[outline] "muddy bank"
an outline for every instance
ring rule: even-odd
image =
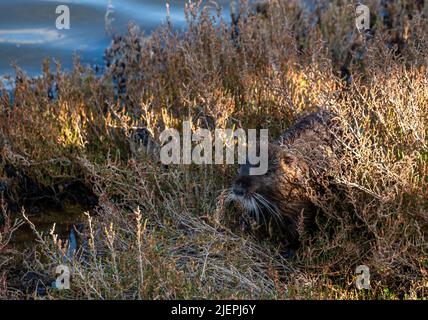
[[[0,181],[0,190],[2,198],[2,202],[11,218],[13,220],[17,218],[21,220],[23,211],[29,219],[35,226],[37,230],[46,234],[52,227],[55,223],[55,233],[62,238],[67,239],[71,231],[82,223],[83,219],[83,212],[90,211],[98,205],[98,198],[93,192],[90,186],[84,181],[83,177],[70,178],[62,181],[54,183],[50,186],[42,186],[35,181],[21,170],[10,164],[6,163],[1,166],[3,177]],[[20,248],[18,249],[30,248],[35,245],[36,235],[30,227],[28,223],[23,223],[12,235],[11,242],[12,248]],[[5,216],[0,214],[0,228],[5,224]]]
[[[21,293],[32,294],[36,292],[39,296],[44,296],[49,288],[54,288],[55,275],[49,269],[42,273],[34,271],[25,264],[26,259],[32,259],[38,248],[38,236],[49,237],[49,233],[53,230],[56,236],[66,245],[67,251],[76,250],[81,246],[80,232],[83,230],[85,221],[85,212],[93,213],[95,208],[98,204],[98,198],[92,191],[90,186],[81,178],[68,179],[48,187],[40,186],[27,175],[6,163],[2,168],[7,177],[0,182],[1,192],[8,216],[0,213],[0,229],[8,228],[6,219],[22,221],[17,229],[13,231],[3,257],[7,260],[12,259],[8,264],[9,289]],[[29,221],[23,220],[23,212]]]

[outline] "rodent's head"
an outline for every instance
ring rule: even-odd
[[[301,167],[296,156],[289,150],[285,147],[274,144],[269,144],[268,153],[268,171],[263,175],[249,175],[251,164],[241,165],[238,176],[233,183],[228,195],[228,200],[239,202],[248,212],[256,213],[256,219],[260,213],[262,215],[267,211],[274,215],[274,211],[278,212],[277,201],[287,201],[287,197],[295,186],[295,182],[300,179],[302,174]]]

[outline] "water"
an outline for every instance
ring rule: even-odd
[[[85,219],[84,211],[85,213],[89,210],[78,205],[68,205],[62,211],[54,210],[43,210],[42,214],[33,214],[35,215],[28,214],[28,219],[35,225],[38,232],[43,234],[43,236],[48,236],[55,223],[55,228],[54,232],[64,238],[68,238],[72,231],[82,223]],[[12,241],[15,247],[22,248],[27,245],[31,245],[37,238],[36,234],[33,231],[28,223],[25,223],[13,234]]]
[[[78,54],[84,63],[103,65],[103,51],[109,46],[111,39],[108,32],[123,34],[127,29],[128,21],[134,21],[148,34],[166,21],[166,1],[158,0],[64,0],[60,1],[48,0],[0,0],[0,75],[14,73],[11,63],[17,63],[28,75],[35,75],[40,74],[42,61],[47,57],[59,60],[64,68],[69,69],[72,65],[73,55]],[[173,25],[178,28],[185,27],[184,6],[185,0],[170,0],[170,15]],[[57,30],[56,21],[60,14],[56,14],[56,7],[63,4],[67,5],[70,10],[70,30]],[[227,20],[229,16],[229,0],[216,0],[223,9],[223,15]],[[111,23],[106,32],[106,14]]]

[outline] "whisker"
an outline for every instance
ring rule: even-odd
[[[250,201],[251,205],[253,210],[252,210],[255,214],[256,219],[257,223],[260,223],[260,221],[259,208],[257,207],[255,199],[252,197],[251,196]]]
[[[255,193],[254,196],[260,203],[263,207],[267,209],[268,211],[272,216],[275,220],[278,225],[283,226],[283,220],[276,205],[273,204],[261,194],[257,193]]]
[[[275,212],[273,212],[273,211],[266,203],[266,202],[262,196],[258,194],[253,195],[255,196],[255,197],[262,206],[263,204],[263,207],[267,209],[269,213],[271,213],[275,218]]]
[[[256,207],[259,214],[258,215],[258,223],[260,223],[259,218],[260,220],[260,215],[263,219],[263,223],[266,224],[266,219],[263,212],[260,207],[256,197],[254,197],[252,198],[255,206]]]
[[[251,214],[255,218],[256,222],[260,224],[261,220],[266,225],[267,221],[264,210],[266,210],[269,215],[272,216],[275,221],[278,225],[283,225],[283,221],[281,216],[277,207],[273,204],[261,194],[257,193],[254,193],[250,196],[244,197],[238,196],[234,194],[231,188],[224,190],[224,199],[225,203],[236,201],[240,203],[247,212]]]
[[[236,200],[236,199],[231,189],[230,188],[223,191],[224,201],[225,203],[229,203],[235,200]]]

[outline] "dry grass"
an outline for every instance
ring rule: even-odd
[[[132,24],[128,35],[116,38],[107,54],[109,65],[100,77],[77,62],[72,73],[50,72],[46,63],[43,77],[28,80],[18,69],[13,102],[5,90],[0,96],[3,107],[0,119],[2,158],[3,164],[12,164],[41,186],[49,186],[79,176],[100,199],[95,216],[89,217],[82,235],[83,244],[69,264],[72,269],[72,291],[49,290],[47,298],[166,298],[368,299],[426,298],[428,287],[428,72],[428,25],[422,21],[428,17],[428,7],[419,8],[404,0],[387,7],[391,25],[381,22],[379,1],[368,1],[372,16],[371,37],[360,35],[354,25],[354,7],[333,1],[307,18],[293,1],[271,1],[266,14],[249,15],[239,20],[239,35],[232,37],[230,26],[192,8],[188,8],[188,30],[179,34],[167,25],[145,38]],[[294,259],[284,258],[282,246],[240,231],[236,226],[239,212],[222,204],[222,191],[229,186],[236,173],[235,166],[161,166],[156,155],[146,153],[136,142],[133,127],[146,127],[156,139],[165,127],[181,127],[182,121],[191,118],[195,126],[210,128],[267,128],[274,139],[302,113],[312,111],[317,106],[328,108],[339,114],[354,143],[346,149],[343,174],[337,177],[333,188],[327,195],[312,194],[313,201],[325,210],[318,220],[319,229],[312,235],[302,235],[302,244]],[[32,271],[53,270],[62,260],[63,243],[51,236],[41,238],[33,254],[25,259],[25,267]],[[355,287],[355,267],[361,264],[369,265],[371,272],[371,290],[359,292]],[[341,77],[341,69],[352,73],[352,83],[346,84]],[[10,198],[20,197],[14,190],[14,180],[4,174],[4,180],[10,179]],[[0,294],[8,292],[6,279],[0,285]],[[241,11],[243,17],[249,10],[244,2]],[[0,275],[7,279],[7,268]]]

